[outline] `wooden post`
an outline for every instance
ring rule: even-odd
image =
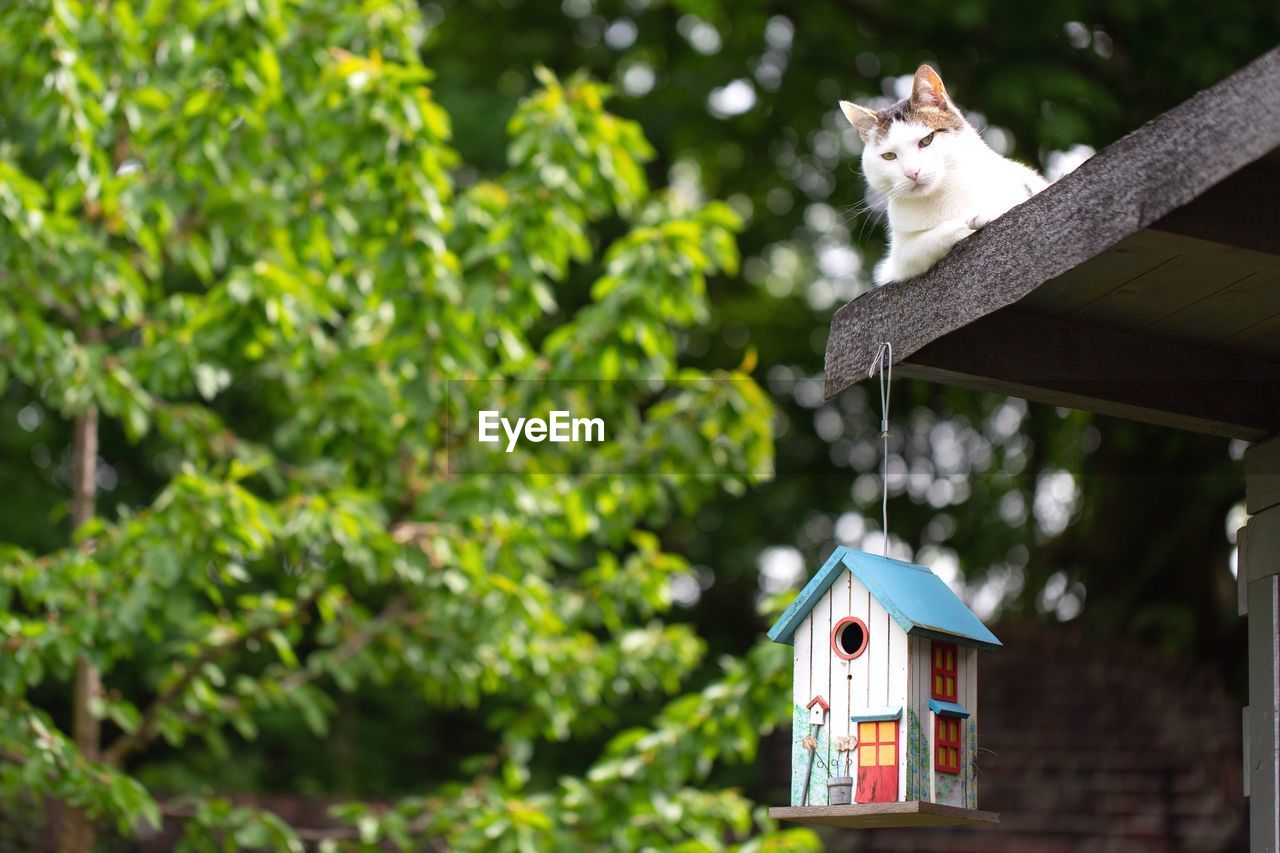
[[[1246,507],[1250,517],[1240,540],[1238,580],[1244,589],[1243,603],[1248,615],[1249,703],[1245,718],[1245,773],[1250,816],[1250,850],[1280,853],[1280,659],[1280,436],[1251,446],[1245,453]]]

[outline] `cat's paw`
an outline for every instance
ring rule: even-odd
[[[876,286],[881,286],[898,280],[902,278],[889,256],[886,256],[875,265],[873,272],[873,281]]]
[[[966,220],[966,225],[971,229],[975,231],[980,229],[990,222],[988,218],[981,214],[977,214]]]

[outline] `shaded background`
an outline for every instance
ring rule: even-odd
[[[443,3],[423,7],[437,26],[426,61],[440,72],[438,95],[457,120],[457,141],[468,161],[500,164],[502,140],[488,118],[529,87],[534,62],[565,72],[582,66],[617,86],[616,110],[640,121],[659,152],[650,169],[690,194],[727,198],[750,219],[741,239],[745,280],[719,282],[713,327],[688,339],[687,353],[713,366],[752,358],[779,402],[778,479],[741,500],[721,500],[667,533],[670,543],[706,567],[699,587],[684,590],[691,617],[716,650],[742,653],[762,631],[750,604],[761,588],[774,591],[801,583],[837,542],[879,548],[878,397],[870,382],[826,403],[808,378],[820,377],[828,320],[836,307],[866,289],[884,237],[874,214],[863,213],[856,138],[837,113],[836,99],[896,98],[919,62],[934,63],[955,99],[996,148],[1045,169],[1051,177],[1273,46],[1280,37],[1280,10],[1267,4],[1235,0],[1204,10],[1170,2],[1047,2],[1010,7],[992,2],[610,3],[569,0],[563,3]],[[1234,535],[1243,518],[1239,443],[906,381],[896,384],[891,408],[890,521],[894,554],[928,563],[950,578],[982,615],[1003,625],[1030,621],[1050,643],[1064,622],[1091,640],[1067,656],[1084,672],[1113,645],[1144,649],[1209,678],[1207,724],[1227,741],[1212,761],[1239,755],[1238,708],[1246,698],[1244,621],[1235,615]],[[763,801],[780,802],[784,760],[742,780]],[[1194,752],[1194,712],[1163,714],[1175,740]],[[1038,780],[1064,796],[1098,781],[1065,772]],[[998,690],[1031,711],[1071,693]],[[1025,672],[991,664],[1011,682],[1036,672],[1036,655],[1016,655]],[[1083,727],[1094,709],[1087,705],[1050,712]],[[1237,803],[1223,806],[1226,821],[1240,820]],[[1229,831],[1203,850],[1240,838]],[[983,729],[1002,724],[991,710]]]
[[[811,379],[819,377],[832,310],[866,289],[884,237],[876,216],[863,208],[857,140],[837,112],[835,101],[899,98],[917,64],[931,61],[992,146],[1056,175],[1274,45],[1280,37],[1280,8],[1243,0],[1214,5],[1214,13],[1172,2],[1049,2],[1011,6],[991,2],[615,3],[442,3],[423,7],[438,25],[425,59],[440,72],[438,96],[457,121],[457,141],[467,162],[501,164],[503,142],[490,119],[531,85],[530,66],[543,62],[561,73],[583,67],[616,85],[615,110],[639,120],[658,151],[651,175],[695,196],[727,198],[749,221],[741,238],[745,280],[719,282],[713,326],[686,341],[687,354],[713,367],[751,360],[779,403],[778,479],[744,498],[709,504],[693,522],[668,529],[668,544],[703,565],[699,586],[682,590],[690,615],[716,652],[743,653],[760,634],[752,602],[759,593],[799,585],[837,543],[879,548],[878,397],[870,382],[825,404]],[[891,402],[890,525],[894,553],[946,572],[983,616],[1000,624],[1033,623],[1008,634],[1016,646],[983,677],[986,756],[985,808],[1013,810],[999,835],[1015,849],[1109,837],[1118,845],[1224,850],[1243,843],[1238,710],[1246,698],[1244,621],[1235,615],[1234,534],[1243,519],[1240,444],[925,384],[899,382]],[[738,779],[761,802],[784,802],[787,758],[781,754]],[[905,848],[942,842],[936,832],[832,835],[844,845]],[[995,836],[948,836],[944,845],[991,849]],[[1202,686],[1201,700],[1176,702],[1188,682]]]
[[[424,4],[431,31],[423,59],[438,75],[433,89],[455,122],[454,142],[477,179],[504,166],[504,120],[535,85],[531,70],[540,63],[563,75],[581,68],[615,85],[614,111],[639,121],[657,150],[650,178],[695,198],[725,198],[746,218],[743,277],[713,281],[713,323],[685,338],[685,360],[710,367],[749,364],[777,398],[778,478],[740,498],[722,498],[664,532],[664,547],[689,555],[700,571],[674,592],[709,647],[707,678],[719,654],[742,655],[766,629],[755,614],[758,596],[797,587],[837,543],[880,548],[878,402],[870,384],[823,403],[819,387],[827,326],[834,308],[866,289],[884,237],[875,215],[861,210],[856,138],[839,116],[836,100],[896,99],[919,62],[931,62],[993,146],[1055,175],[1272,46],[1280,39],[1280,7],[1254,0],[1219,0],[1210,16],[1195,4],[1164,2],[1042,2],[1012,7],[987,0],[768,3],[751,0],[470,2]],[[1238,797],[1239,714],[1245,695],[1244,622],[1235,615],[1234,530],[1243,523],[1240,444],[902,380],[894,389],[889,467],[891,552],[932,566],[1007,636],[1012,650],[984,674],[984,743],[1000,754],[985,760],[983,807],[1016,810],[1005,819],[1022,848],[1049,844],[1036,825],[1074,840],[1113,831],[1100,814],[1125,820],[1122,798],[1163,817],[1133,845],[1222,850],[1241,843],[1242,800]],[[329,793],[385,798],[460,777],[459,763],[488,735],[465,714],[443,715],[375,686],[347,696],[325,751],[286,720],[264,722],[262,736],[231,764],[187,750],[182,765],[154,764],[147,783],[178,788],[205,783],[319,816]],[[65,426],[30,415],[25,399],[0,402],[6,538],[42,551],[59,544],[63,531],[41,532],[62,500],[38,480],[60,477],[57,451],[36,471],[25,461],[70,443]],[[154,490],[122,436],[105,434],[102,456],[115,462],[102,486],[104,501],[139,501]],[[786,756],[766,749],[756,766],[719,769],[718,784],[739,784],[758,802],[783,802]],[[544,780],[584,769],[600,742],[540,750],[533,772]],[[910,848],[929,836],[870,833],[837,836],[844,845]],[[1114,775],[1094,769],[1119,754],[1135,776],[1131,788],[1107,788]],[[1078,816],[1078,836],[1047,826],[1051,814]],[[1193,805],[1204,812],[1204,830],[1177,817]],[[1151,698],[1190,692],[1199,700],[1170,705]],[[638,705],[619,716],[648,720],[655,708]],[[1040,813],[1017,796],[1029,789],[1042,796]],[[977,843],[951,835],[942,847]],[[590,270],[577,283],[584,303]]]

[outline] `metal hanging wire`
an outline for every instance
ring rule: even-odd
[[[879,371],[880,400],[881,408],[882,468],[882,522],[883,556],[887,557],[889,548],[889,534],[887,521],[888,477],[888,445],[889,435],[888,414],[891,390],[893,355],[891,342],[885,341],[879,347],[868,372],[868,379]]]

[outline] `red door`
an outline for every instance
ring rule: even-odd
[[[858,726],[858,773],[855,803],[896,802],[898,798],[898,721],[861,722]]]

